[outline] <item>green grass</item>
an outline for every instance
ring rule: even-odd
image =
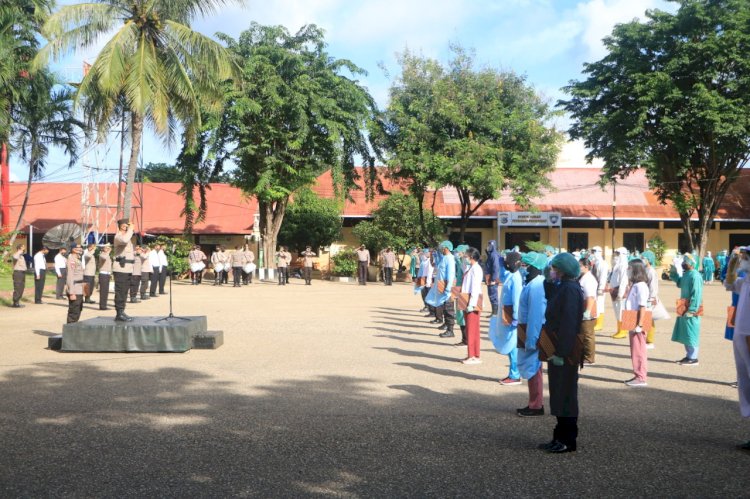
[[[0,305],[8,306],[12,304],[12,296],[13,288],[12,275],[0,275]],[[22,299],[23,302],[33,301],[34,279],[33,273],[27,273],[26,278],[24,296]],[[49,289],[50,284],[54,285],[57,279],[53,272],[51,277],[49,272],[47,273],[45,284],[44,296],[54,296],[55,291]]]

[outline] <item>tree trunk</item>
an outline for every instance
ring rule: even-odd
[[[680,213],[681,225],[682,225],[683,233],[686,237],[685,238],[687,241],[688,247],[686,251],[692,253],[694,250],[694,239],[692,231],[692,227],[691,214]],[[678,247],[678,252],[682,249]]]
[[[24,199],[17,221],[14,231],[12,234],[8,243],[8,247],[12,248],[17,236],[18,232],[22,225],[25,212],[30,195],[30,190],[31,190],[34,171],[33,164],[36,162],[32,159],[29,163],[29,173],[27,181],[27,187]],[[32,248],[28,248],[30,252],[33,251]]]
[[[138,163],[138,159],[140,152],[143,130],[144,121],[142,116],[134,112],[131,114],[132,120],[132,131],[131,151],[128,169],[127,182],[126,182],[122,213],[118,215],[121,218],[131,218],[132,195]]]
[[[264,251],[264,262],[265,268],[277,268],[273,256],[276,252],[278,236],[285,213],[286,207],[288,203],[288,198],[273,203],[264,201],[259,201],[259,208],[261,224],[260,230],[263,242],[262,246]]]

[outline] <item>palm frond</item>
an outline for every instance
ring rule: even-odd
[[[233,4],[241,6],[246,6],[249,0],[151,0],[154,10],[158,12],[160,17],[164,20],[172,20],[184,24],[188,24],[197,17],[205,17],[220,12],[222,8]]]

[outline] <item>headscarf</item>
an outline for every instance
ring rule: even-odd
[[[439,246],[442,250],[442,248],[446,248],[450,251],[453,251],[453,246],[452,242],[448,240],[445,240],[441,242]]]
[[[561,253],[557,255],[551,260],[550,265],[558,269],[568,276],[575,279],[580,275],[580,267],[579,263],[572,254],[565,252],[567,253]]]
[[[517,252],[509,252],[504,259],[504,265],[506,270],[512,273],[517,271],[520,265],[522,258],[521,254]]]
[[[655,253],[650,250],[646,250],[641,255],[642,259],[647,260],[653,268],[656,264],[655,263]]]

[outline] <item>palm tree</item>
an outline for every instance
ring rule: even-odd
[[[101,140],[109,129],[119,101],[124,100],[130,118],[131,148],[122,214],[130,217],[132,193],[144,127],[149,124],[160,137],[169,143],[181,125],[184,134],[193,142],[201,126],[200,105],[218,109],[221,104],[221,82],[231,78],[236,67],[226,50],[215,41],[190,29],[189,22],[197,16],[209,14],[230,3],[244,3],[244,0],[93,0],[93,2],[62,7],[50,17],[44,26],[43,32],[49,41],[48,45],[41,49],[36,62],[40,65],[52,58],[58,58],[74,49],[91,47],[102,36],[112,33],[78,88],[76,100],[84,103],[88,117],[95,126]]]
[[[27,79],[28,88],[13,114],[12,141],[13,148],[28,165],[29,171],[26,192],[14,231],[9,244],[12,248],[17,232],[23,224],[23,219],[32,186],[32,181],[44,172],[50,146],[62,148],[68,157],[70,168],[74,165],[77,159],[79,135],[84,126],[74,115],[72,108],[73,96],[72,91],[66,87],[55,88],[57,82],[48,71],[38,71]]]

